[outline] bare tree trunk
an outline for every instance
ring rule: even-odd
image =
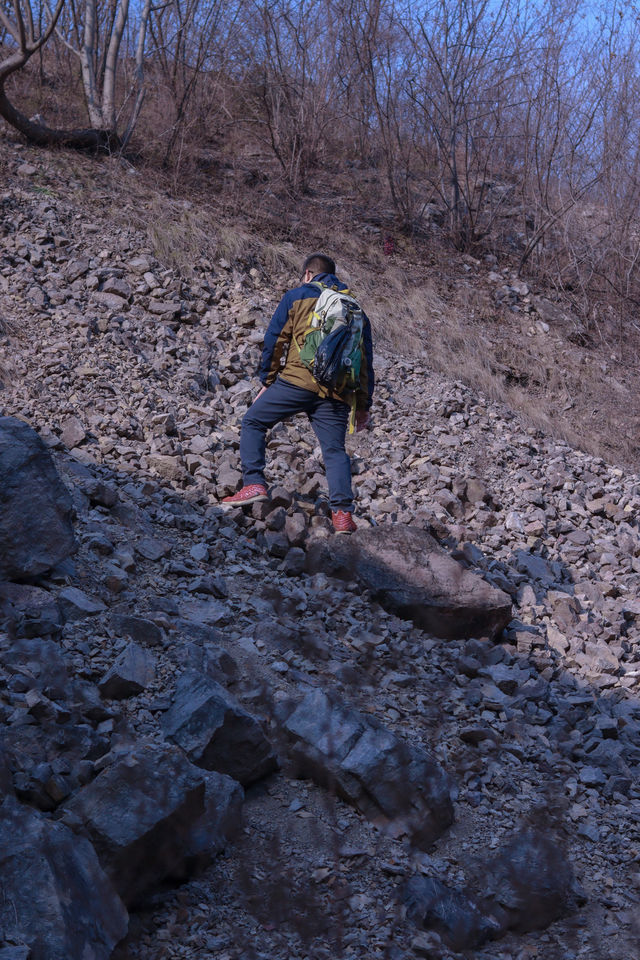
[[[110,131],[92,128],[63,130],[50,128],[43,124],[37,123],[28,118],[9,101],[3,88],[3,84],[0,84],[0,115],[3,119],[26,137],[31,142],[39,146],[66,146],[79,149],[114,151],[120,146],[117,135]]]
[[[121,43],[128,16],[129,6],[129,0],[120,0],[115,24],[110,37],[105,64],[105,69],[102,102],[103,127],[113,130],[116,128],[116,114],[115,95],[116,67]],[[148,19],[148,6],[146,13]]]
[[[128,22],[130,7],[129,0],[114,0],[108,15],[103,23],[99,23],[99,0],[81,0],[82,15],[74,8],[71,24],[67,26],[67,37],[59,27],[56,32],[61,42],[79,59],[84,93],[90,122],[94,128],[106,131],[110,140],[122,146],[129,141],[138,120],[144,97],[144,50],[147,27],[151,11],[151,0],[145,0],[140,15],[135,61],[134,85],[127,93],[125,97],[133,95],[133,105],[124,137],[119,138],[117,133],[118,119],[118,105],[116,101],[117,71],[124,32]]]
[[[152,0],[145,0],[140,23],[136,50],[135,67],[136,97],[126,130],[122,139],[122,149],[126,147],[137,123],[145,96],[144,57],[145,40],[152,6]]]
[[[82,46],[76,52],[80,59],[83,85],[90,123],[96,128],[103,128],[103,120],[97,87],[95,68],[95,43],[97,22],[95,2],[88,1],[85,5],[85,11],[84,30]]]

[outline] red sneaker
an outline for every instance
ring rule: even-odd
[[[228,507],[243,506],[268,499],[267,488],[261,484],[250,484],[242,487],[238,492],[231,496],[224,498],[221,502],[221,506]]]
[[[357,526],[354,521],[350,512],[340,510],[336,511],[332,511],[332,522],[335,533],[348,534],[357,531]]]

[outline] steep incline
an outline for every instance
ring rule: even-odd
[[[419,932],[398,904],[401,881],[415,873],[455,886],[481,884],[476,863],[510,839],[521,822],[532,823],[565,846],[589,900],[579,913],[539,933],[516,932],[473,954],[483,960],[568,957],[629,959],[637,948],[640,727],[640,480],[524,426],[510,411],[427,369],[421,361],[380,354],[373,430],[350,440],[361,524],[407,523],[433,532],[456,557],[512,597],[515,616],[498,645],[478,636],[443,642],[384,610],[360,586],[304,573],[306,536],[327,531],[320,453],[303,419],[275,430],[269,448],[273,503],[236,517],[220,513],[217,500],[237,487],[239,421],[257,385],[251,378],[270,311],[292,278],[200,259],[188,277],[158,261],[143,235],[118,228],[97,201],[90,218],[70,194],[46,197],[16,183],[0,196],[0,315],[15,331],[1,346],[0,414],[22,417],[37,428],[51,450],[74,498],[80,547],[76,558],[39,585],[54,596],[73,585],[99,605],[77,608],[61,628],[60,646],[79,678],[101,680],[128,644],[119,616],[133,615],[154,626],[155,675],[140,691],[108,704],[112,751],[139,737],[159,744],[177,675],[186,665],[200,671],[211,644],[236,660],[224,680],[241,702],[271,723],[276,705],[318,686],[420,749],[432,750],[458,785],[454,825],[429,853],[414,849],[406,836],[389,836],[346,803],[287,771],[247,792],[245,832],[202,876],[150,903],[131,920],[129,939],[115,957],[272,958],[451,956],[432,933]],[[27,715],[23,691],[5,687],[0,694],[5,722]]]

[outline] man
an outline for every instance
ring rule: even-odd
[[[344,291],[348,288],[338,280],[334,261],[326,255],[317,253],[307,257],[303,267],[302,284],[284,295],[273,316],[266,333],[258,375],[263,386],[242,421],[240,448],[244,485],[240,491],[222,501],[224,507],[240,506],[267,499],[267,490],[264,477],[266,432],[276,424],[299,413],[306,413],[321,447],[328,484],[333,527],[337,533],[351,533],[357,529],[352,516],[354,506],[351,482],[351,464],[345,449],[345,437],[350,412],[349,397],[339,396],[317,382],[310,371],[301,361],[299,348],[308,327],[309,318],[321,292],[318,283]],[[371,329],[368,318],[364,315],[362,365],[355,400],[356,431],[368,427],[374,384]]]

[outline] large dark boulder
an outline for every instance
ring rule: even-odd
[[[144,893],[156,886],[165,878],[180,873],[194,825],[205,813],[205,784],[202,772],[193,766],[177,747],[141,744],[106,768],[89,784],[74,795],[66,808],[66,818],[79,828],[84,827],[92,841],[103,866],[123,900],[129,905],[140,900]]]
[[[335,791],[374,821],[390,823],[405,830],[417,846],[427,849],[453,821],[452,784],[437,760],[423,748],[398,737],[378,721],[332,699],[320,689],[313,689],[302,697],[279,703],[276,708],[276,715],[288,745],[289,761],[296,776],[307,776]]]
[[[244,798],[244,791],[241,785],[231,777],[211,771],[201,771],[205,782],[204,813],[192,826],[187,839],[184,851],[184,876],[189,875],[208,865],[212,858],[226,847],[228,842],[236,836],[242,824],[242,809]],[[176,873],[177,878],[183,877],[183,873]]]
[[[511,601],[508,596],[456,561],[426,531],[400,524],[386,524],[375,528],[361,529],[349,537],[318,538],[308,545],[306,568],[311,573],[323,571],[331,575],[359,581],[383,606],[431,633],[442,638],[455,638],[498,635],[511,619]]]
[[[560,842],[551,834],[535,828],[527,828],[522,830],[492,858],[482,865],[478,878],[482,885],[482,895],[476,900],[481,909],[498,919],[503,931],[512,930],[522,933],[537,929],[542,929],[585,902],[584,892],[576,880],[572,864],[568,859]]]
[[[480,945],[500,932],[499,923],[492,918],[483,915],[465,891],[461,889],[449,887],[437,879],[416,875],[409,880],[403,889],[403,899],[407,909],[407,916],[423,928],[434,931],[440,935],[452,949],[459,951],[472,949]]]
[[[455,951],[473,950],[489,939],[500,938],[510,931],[521,933],[545,928],[555,921],[572,912],[585,901],[584,894],[575,878],[572,866],[556,838],[538,829],[526,828],[517,833],[495,856],[477,864],[473,881],[465,888],[449,887],[434,877],[414,876],[404,886],[402,894],[409,918],[423,928],[437,933]]]
[[[145,689],[154,679],[156,668],[156,659],[152,653],[145,648],[131,641],[117,658],[112,666],[99,683],[99,688],[102,696],[109,699],[123,699],[137,695]]]
[[[162,723],[165,736],[183,749],[193,763],[206,769],[226,774],[246,786],[277,769],[276,756],[259,720],[245,710],[233,695],[216,681],[190,670],[184,673],[178,681],[174,700]]]
[[[161,646],[163,636],[162,629],[152,621],[145,618],[115,612],[111,617],[111,626],[114,631],[130,638],[138,644],[149,646]]]
[[[69,555],[75,547],[71,517],[71,498],[58,475],[49,452],[38,434],[24,422],[10,417],[0,417],[0,579],[16,580],[37,576],[49,570]]]
[[[77,836],[65,825],[48,819],[8,797],[0,806],[0,932],[12,941],[29,945],[31,960],[69,960],[76,957],[85,960],[108,960],[116,944],[126,935],[128,924],[127,912],[100,864],[89,839]]]

